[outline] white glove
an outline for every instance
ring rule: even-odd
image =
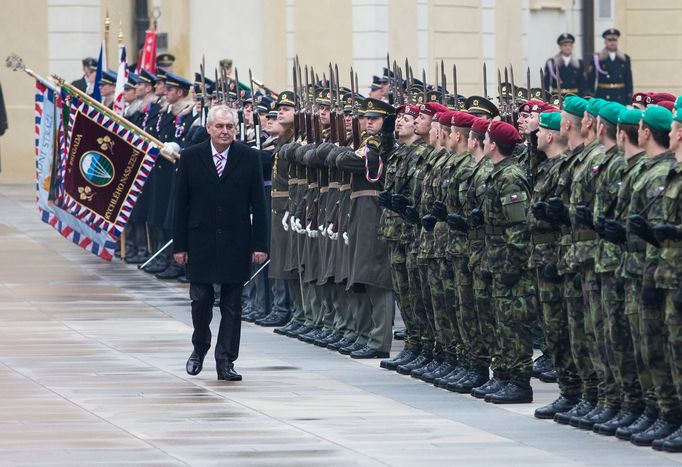
[[[326,233],[329,238],[333,240],[334,232],[333,230],[334,226],[335,225],[330,223],[329,227],[326,229]]]
[[[338,240],[338,232],[335,232],[330,235],[331,240],[336,241]]]
[[[289,213],[290,212],[286,211],[282,220],[282,225],[284,230],[287,231],[289,230],[289,225],[288,221],[289,217]]]
[[[349,245],[349,238],[347,232],[344,232],[343,235],[343,237],[345,245]]]
[[[321,226],[318,226],[319,235],[325,236],[326,234],[326,227],[325,229],[324,225],[319,225]]]
[[[311,230],[310,229],[311,223],[310,223],[306,225],[305,231],[306,235],[310,238],[312,238]]]
[[[178,143],[172,142],[166,142],[168,143],[164,143],[162,148],[160,152],[165,155],[171,157],[173,157],[173,153],[180,152],[181,149]]]
[[[291,216],[289,219],[290,226],[292,231],[297,232],[296,226],[295,222],[296,220],[294,216]]]
[[[295,231],[300,234],[304,234],[306,233],[304,228],[302,226],[300,219],[297,218],[295,221]]]

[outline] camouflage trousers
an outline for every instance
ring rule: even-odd
[[[420,345],[426,349],[433,350],[435,342],[433,329],[430,324],[427,311],[431,309],[430,300],[430,295],[427,284],[422,281],[416,251],[407,248],[406,266],[408,275],[408,282],[411,300],[413,306],[415,322],[418,327],[418,333],[420,337]]]
[[[491,290],[491,303],[498,329],[497,333],[500,351],[500,368],[511,377],[522,382],[529,382],[531,376],[533,363],[532,332],[533,321],[536,321],[537,307],[533,282],[527,272],[523,271],[517,283],[512,286],[505,285],[501,280],[501,274],[494,272]]]
[[[449,324],[447,316],[447,307],[445,299],[445,294],[444,285],[441,279],[439,263],[443,258],[429,258],[425,260],[426,264],[419,269],[425,277],[430,291],[431,301],[431,315],[430,319],[435,333],[436,349],[435,353],[440,358],[445,358],[445,352],[449,348],[451,341],[449,333]]]
[[[476,310],[476,301],[474,295],[474,278],[468,267],[468,258],[462,257],[452,257],[455,280],[455,286],[458,296],[459,307],[457,311],[456,318],[461,344],[461,359],[478,368],[490,366],[490,352],[484,343],[484,338],[481,333],[481,327],[479,323],[479,316]]]
[[[672,381],[671,360],[667,351],[668,331],[665,320],[666,311],[663,306],[646,306],[640,301],[639,313],[640,321],[640,335],[644,365],[650,372],[657,405],[661,415],[672,418],[676,418],[682,416],[680,408],[680,401]]]
[[[620,392],[621,404],[630,408],[643,409],[643,400],[641,387],[639,382],[630,327],[625,314],[624,295],[624,281],[621,277],[617,277],[613,272],[600,273],[602,306],[604,314],[604,323],[607,355],[609,364]]]
[[[406,328],[405,339],[405,345],[412,348],[417,347],[421,345],[421,339],[418,325],[414,310],[414,301],[410,293],[407,265],[406,245],[396,241],[388,241],[389,245],[391,272],[393,288],[400,312],[401,316]]]
[[[582,398],[596,401],[598,394],[598,379],[588,349],[587,335],[585,329],[585,305],[580,284],[576,284],[575,273],[564,273],[563,293],[567,314],[571,351],[577,371],[582,383]]]
[[[639,311],[639,295],[641,290],[642,284],[641,278],[625,278],[624,308],[625,314],[632,341],[633,355],[639,383],[642,392],[645,405],[651,407],[656,407],[656,397],[651,374],[648,368],[645,364],[642,353],[642,341]]]
[[[677,392],[678,398],[682,399],[682,314],[674,307],[673,299],[677,291],[675,290],[666,290],[665,311],[665,322],[668,334],[668,340],[667,344],[668,350],[667,354],[671,365],[672,380]]]
[[[588,344],[588,351],[598,378],[598,400],[606,406],[611,407],[620,405],[620,392],[610,365],[613,360],[613,354],[609,352],[606,342],[606,333],[601,291],[601,278],[594,270],[594,264],[581,266],[583,295],[586,304],[585,325],[585,331]]]
[[[453,268],[453,261],[448,257],[440,259],[438,263],[440,267],[440,277],[443,285],[445,301],[445,319],[447,322],[447,332],[449,340],[449,344],[446,350],[446,354],[453,359],[457,359],[461,357],[462,353],[462,339],[458,324],[457,316],[459,313],[459,298],[455,284],[455,274]]]
[[[558,375],[558,383],[561,395],[570,398],[579,398],[581,394],[581,383],[571,350],[567,311],[562,295],[563,287],[561,278],[555,281],[546,279],[541,268],[536,270],[539,305],[541,312],[545,346],[547,352]]]
[[[492,307],[491,289],[492,285],[492,275],[477,268],[472,269],[475,306],[477,317],[477,322],[479,329],[479,333],[482,337],[482,359],[496,372],[501,369],[500,364],[501,361],[497,318]]]

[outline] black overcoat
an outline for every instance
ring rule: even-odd
[[[187,148],[182,151],[177,174],[176,187],[173,252],[188,252],[187,278],[192,282],[209,283],[238,283],[247,281],[250,277],[251,253],[255,251],[267,252],[267,230],[261,159],[257,152],[242,144],[235,142],[231,145],[223,174],[220,179],[214,166],[210,140]]]

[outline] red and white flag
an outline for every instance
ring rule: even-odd
[[[121,43],[119,46],[119,64],[115,89],[114,98],[113,109],[116,114],[121,115],[123,112],[125,106],[124,97],[125,86],[128,80],[128,70],[126,60],[126,54],[125,47]]]
[[[153,74],[156,74],[156,61],[157,39],[156,28],[146,31],[144,44],[141,55],[138,58],[136,73],[139,74],[142,68]]]

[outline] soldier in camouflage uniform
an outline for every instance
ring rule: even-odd
[[[487,265],[492,275],[491,294],[491,303],[497,326],[500,351],[500,365],[509,375],[508,383],[495,392],[487,392],[485,401],[499,404],[532,402],[533,395],[530,380],[532,365],[532,343],[531,326],[536,317],[533,282],[527,270],[527,263],[530,252],[530,235],[527,223],[530,195],[528,183],[522,170],[515,158],[511,157],[515,146],[522,140],[514,126],[504,122],[492,121],[487,131],[484,144],[485,155],[495,166],[485,182],[487,188],[481,209],[471,213],[473,225],[483,224],[485,228],[485,252]]]
[[[560,112],[546,112],[539,115],[539,128],[537,134],[537,149],[547,155],[548,159],[543,168],[544,175],[539,178],[533,189],[532,200],[532,212],[529,218],[533,248],[529,261],[529,267],[535,271],[546,348],[558,376],[560,395],[555,401],[535,410],[535,417],[543,419],[552,419],[556,413],[570,410],[577,404],[581,394],[581,382],[577,372],[571,351],[567,312],[563,299],[563,281],[557,270],[560,230],[546,217],[547,200],[556,193],[560,177],[570,163],[566,139],[560,134],[561,116]]]
[[[677,165],[670,170],[666,178],[665,190],[660,205],[661,221],[654,223],[652,227],[654,236],[661,245],[659,262],[654,274],[656,287],[665,290],[665,322],[668,336],[667,355],[671,365],[673,383],[676,388],[678,397],[682,397],[682,319],[682,276],[680,272],[680,261],[682,257],[682,205],[680,201],[682,186],[682,131],[682,113],[678,111],[674,118],[670,135],[670,149],[675,152]],[[654,442],[654,448],[662,449],[671,452],[682,452],[682,428],[672,434],[663,439]]]
[[[675,153],[669,150],[669,134],[673,117],[669,110],[659,106],[650,106],[643,112],[639,135],[639,143],[649,155],[651,164],[634,186],[630,206],[630,214],[628,220],[628,230],[647,242],[643,272],[639,312],[641,339],[640,344],[645,367],[649,370],[652,379],[658,410],[658,418],[648,429],[631,435],[630,440],[634,445],[647,446],[666,437],[676,431],[682,421],[682,410],[679,397],[672,382],[671,364],[666,347],[668,337],[664,319],[665,303],[665,291],[656,286],[654,275],[659,262],[660,244],[653,234],[651,223],[664,222],[665,186],[669,172],[676,163]]]
[[[414,167],[413,155],[421,140],[414,132],[414,122],[419,113],[419,106],[405,105],[397,107],[396,131],[400,145],[389,159],[386,172],[385,190],[379,195],[379,203],[384,208],[382,234],[389,243],[393,284],[403,321],[406,327],[405,340],[405,347],[394,359],[381,361],[380,366],[387,369],[395,370],[399,364],[407,363],[409,358],[414,359],[419,353],[422,343],[421,331],[415,309],[415,300],[410,288],[407,264],[408,249],[409,245],[402,240],[403,231],[410,226],[405,223],[400,214],[392,205],[392,194],[405,196],[409,195],[408,187],[411,176],[410,169]]]

